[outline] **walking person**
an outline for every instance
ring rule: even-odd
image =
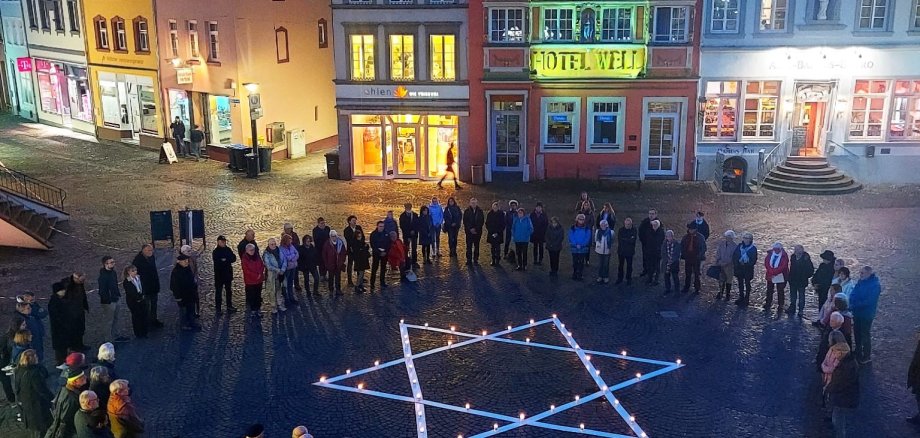
[[[643,267],[639,277],[645,277],[649,272],[657,268],[653,266],[654,260],[650,258],[659,251],[659,247],[654,246],[653,237],[655,233],[652,226],[652,221],[658,220],[656,209],[649,209],[647,217],[643,219],[638,228],[638,238],[641,244],[643,252]]]
[[[680,263],[682,252],[682,247],[681,242],[676,241],[673,230],[667,230],[665,233],[665,238],[661,246],[661,270],[663,274],[665,283],[665,290],[664,295],[670,294],[672,290],[677,291],[681,290],[679,274],[680,270]]]
[[[275,238],[270,238],[267,243],[267,247],[263,253],[262,258],[266,271],[265,288],[271,307],[271,314],[277,314],[279,310],[283,312],[287,310],[284,300],[282,282],[284,278],[284,274],[287,269],[286,260],[283,256]],[[320,272],[324,265],[320,264]]]
[[[439,200],[436,196],[431,198],[431,202],[428,207],[432,222],[432,244],[433,256],[440,258],[442,255],[440,249],[440,240],[441,234],[444,224],[444,209]]]
[[[418,247],[418,234],[415,229],[414,226],[418,216],[412,209],[412,203],[404,203],[404,210],[399,217],[399,226],[403,242],[406,246],[407,253],[407,257],[411,266],[418,267],[418,259],[417,255]]]
[[[161,328],[165,325],[158,318],[158,297],[160,290],[160,278],[155,258],[153,245],[149,244],[144,244],[140,252],[135,257],[132,264],[136,267],[142,283],[145,298],[147,302],[148,310],[148,316],[150,319],[149,327],[153,328]]]
[[[559,261],[563,243],[565,239],[565,232],[558,218],[554,216],[550,219],[550,223],[546,231],[545,239],[546,241],[546,250],[548,251],[550,258],[550,271],[549,275],[552,277],[557,277],[559,269]]]
[[[431,253],[433,230],[432,232],[433,224],[429,208],[423,205],[420,209],[419,213],[413,224],[413,229],[417,237],[419,245],[421,246],[424,264],[431,264]]]
[[[222,315],[222,294],[225,298],[228,313],[233,313],[238,310],[233,306],[232,301],[233,264],[237,261],[237,256],[227,245],[227,241],[225,236],[221,235],[217,239],[217,246],[212,253],[212,258],[214,266],[215,306],[215,311],[216,315]]]
[[[193,272],[190,266],[190,261],[188,256],[184,254],[180,254],[177,258],[177,262],[172,271],[170,279],[170,289],[179,307],[180,321],[181,330],[188,331],[200,329],[200,327],[195,320],[195,305],[198,300],[198,285]]]
[[[824,303],[828,301],[828,291],[835,278],[835,269],[834,267],[836,260],[835,254],[829,250],[825,250],[819,256],[821,261],[811,278],[811,283],[817,296],[819,312]]]
[[[21,355],[18,365],[14,371],[13,378],[16,390],[15,395],[22,413],[22,426],[36,438],[42,438],[52,423],[53,419],[51,414],[53,395],[47,386],[46,381],[48,377],[47,369],[40,363],[37,353],[34,349],[24,351]]]
[[[246,305],[250,316],[255,322],[260,316],[260,311],[262,304],[262,294],[263,284],[265,280],[265,266],[263,260],[256,252],[256,248],[254,244],[248,244],[241,257],[241,264],[243,275]]]
[[[733,230],[727,230],[724,234],[724,239],[717,244],[714,264],[720,268],[719,284],[720,288],[715,300],[720,300],[724,292],[725,301],[729,301],[734,279],[734,263],[733,256],[735,251],[738,246],[735,241],[736,235]]]
[[[359,229],[356,233],[353,246],[349,247],[347,252],[351,254],[354,259],[354,267],[357,277],[355,284],[355,292],[362,293],[366,291],[365,284],[365,271],[370,270],[370,248],[367,242],[363,231]]]
[[[614,233],[610,228],[606,220],[600,220],[598,229],[594,233],[594,250],[598,255],[599,260],[598,269],[598,277],[596,282],[605,284],[609,283],[609,265],[614,239]]]
[[[448,198],[447,205],[444,211],[444,226],[445,230],[448,235],[449,257],[453,258],[457,257],[457,251],[458,237],[462,224],[462,212],[454,197]]]
[[[485,216],[483,211],[478,205],[478,200],[471,197],[468,208],[464,211],[462,221],[466,239],[466,266],[479,265],[479,252],[482,232],[485,220]]]
[[[289,235],[285,234],[281,236],[281,243],[279,247],[280,254],[285,260],[284,280],[283,293],[286,307],[299,305],[299,303],[295,296],[294,285],[298,276],[297,265],[299,254],[293,242],[293,238]]]
[[[455,185],[455,189],[458,190],[462,189],[461,185],[459,184],[457,175],[454,168],[455,162],[455,155],[454,148],[455,150],[455,145],[453,141],[450,141],[448,149],[446,153],[445,164],[446,165],[445,172],[441,179],[439,181],[437,185],[439,189],[443,188],[442,184],[449,173],[452,177]]]
[[[907,388],[912,390],[915,397],[918,409],[918,413],[913,416],[906,419],[906,421],[914,425],[920,426],[920,333],[919,331],[916,337],[918,340],[912,360],[909,366],[907,382]]]
[[[681,244],[682,246],[681,251],[684,261],[685,275],[683,288],[681,293],[687,293],[691,285],[691,279],[694,289],[693,295],[699,295],[701,286],[700,279],[700,267],[703,260],[705,260],[706,246],[705,238],[698,232],[697,224],[692,222],[688,225],[686,234],[682,239]]]
[[[128,308],[131,314],[132,327],[135,337],[140,338],[146,338],[148,333],[149,324],[148,307],[143,288],[143,283],[135,266],[129,265],[124,269],[122,286],[125,292],[125,300]]]
[[[847,421],[852,411],[858,407],[860,390],[859,385],[858,365],[854,353],[841,351],[841,357],[831,376],[830,381],[825,389],[832,411],[832,422],[835,438],[845,438],[847,430]]]
[[[509,209],[504,213],[505,225],[504,235],[505,239],[505,248],[503,257],[510,258],[511,261],[516,263],[516,254],[511,256],[512,251],[514,251],[513,240],[513,234],[512,229],[514,220],[517,215],[518,201],[512,199],[508,201]]]
[[[314,244],[312,236],[306,234],[297,248],[298,252],[297,269],[303,274],[304,280],[304,287],[305,293],[309,293],[310,289],[310,282],[311,276],[313,283],[313,294],[319,295],[319,289],[320,277],[318,267],[320,263],[320,250]],[[359,227],[357,231],[361,231]]]
[[[321,251],[324,246],[328,241],[331,228],[325,224],[327,223],[323,217],[318,217],[315,226],[312,231],[312,235],[315,246]],[[320,262],[319,267],[320,278],[324,281],[326,280],[326,273],[324,265]]]
[[[189,134],[190,138],[190,153],[195,156],[195,161],[199,161],[201,157],[201,152],[202,144],[205,138],[205,133],[201,130],[199,125],[194,124]]]
[[[517,259],[517,265],[516,270],[521,271],[526,271],[526,267],[528,258],[528,246],[534,231],[534,228],[530,218],[523,208],[519,208],[516,215],[513,220],[512,231]]]
[[[573,265],[573,272],[572,279],[578,281],[583,280],[583,272],[586,254],[589,252],[589,247],[591,240],[592,234],[586,223],[585,216],[579,213],[576,217],[575,222],[571,227],[568,234],[570,250],[572,255]]]
[[[860,278],[850,295],[849,306],[854,318],[855,349],[854,351],[856,359],[861,364],[871,363],[871,326],[876,315],[881,289],[880,281],[870,266],[865,266],[860,271]]]
[[[624,219],[624,224],[619,230],[617,234],[617,253],[618,257],[617,278],[616,284],[618,285],[622,283],[624,279],[624,267],[625,269],[625,277],[627,286],[631,285],[633,270],[633,259],[635,252],[637,237],[637,230],[634,228],[632,219],[628,217]]]
[[[790,289],[790,303],[786,311],[789,316],[793,315],[798,307],[798,316],[802,317],[805,305],[805,293],[808,283],[814,272],[814,266],[810,256],[804,249],[802,245],[795,245],[793,253],[790,258],[790,268],[788,281]]]
[[[175,141],[178,153],[180,157],[187,157],[188,153],[188,147],[185,141],[186,127],[182,120],[177,115],[174,120],[170,125],[171,136]]]
[[[533,210],[530,215],[530,219],[534,229],[530,239],[533,246],[533,264],[538,266],[541,265],[544,258],[546,232],[549,225],[549,220],[544,210],[543,202],[537,202]]]
[[[504,241],[505,219],[505,212],[500,209],[498,200],[491,204],[490,210],[487,214],[485,224],[487,235],[487,242],[490,246],[491,254],[491,259],[490,266],[499,266],[502,256],[501,248]]]
[[[594,206],[593,202],[586,200],[582,202],[582,207],[579,213],[585,217],[585,225],[589,231],[593,236],[593,231],[596,227],[596,221]],[[583,259],[584,265],[590,265],[590,258],[591,250],[585,253]]]
[[[79,394],[87,388],[88,382],[83,369],[70,369],[66,371],[66,383],[61,388],[54,400],[54,404],[52,410],[52,421],[45,438],[60,438],[75,437],[76,433],[74,422],[75,415],[79,409]]]
[[[372,261],[370,279],[370,286],[373,289],[378,271],[379,269],[380,277],[380,288],[386,287],[385,279],[386,275],[388,256],[388,252],[391,245],[391,240],[388,234],[385,230],[385,225],[383,221],[377,221],[376,228],[371,234],[369,240],[372,257]]]
[[[345,270],[346,258],[346,245],[343,239],[339,238],[338,234],[335,230],[331,230],[329,240],[322,250],[322,259],[328,275],[328,284],[329,292],[338,295],[342,295],[341,286],[341,273]]]
[[[749,304],[751,288],[751,282],[754,276],[754,271],[755,265],[758,259],[758,251],[756,247],[753,243],[753,235],[746,231],[742,236],[742,241],[738,244],[733,253],[732,258],[734,266],[734,273],[739,285],[739,296],[734,305],[745,306]]]
[[[356,241],[356,236],[359,231],[363,234],[363,230],[360,225],[357,224],[358,220],[355,215],[350,215],[347,219],[347,223],[342,233],[347,247],[347,261],[346,268],[347,286],[354,286],[353,278],[354,264],[354,252]]]
[[[661,255],[660,248],[665,239],[665,233],[659,220],[650,221],[650,230],[647,236],[646,242],[643,246],[643,256],[645,259],[645,245],[649,246],[648,262],[650,263],[647,274],[647,284],[650,286],[656,286],[659,284],[660,264]]]
[[[104,326],[109,328],[111,339],[115,342],[125,342],[130,340],[119,333],[120,300],[121,294],[118,285],[118,281],[117,274],[115,270],[115,260],[110,256],[106,256],[102,258],[102,267],[100,270],[97,282],[98,292],[103,315]]]
[[[778,303],[777,312],[781,312],[784,306],[785,294],[784,290],[789,276],[789,257],[780,242],[773,243],[771,251],[767,252],[764,260],[765,270],[765,277],[767,285],[767,296],[763,308],[766,311],[770,311],[772,306],[773,301],[774,291],[776,292]]]

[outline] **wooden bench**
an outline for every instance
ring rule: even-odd
[[[642,181],[639,168],[630,166],[620,165],[611,165],[607,166],[602,166],[598,172],[598,177],[599,183],[602,181],[635,181],[638,190],[641,190],[641,183]]]

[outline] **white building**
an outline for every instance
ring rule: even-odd
[[[920,174],[914,170],[920,163],[920,55],[920,7],[917,0],[756,0],[704,0],[698,141],[697,179],[708,179],[713,175],[716,150],[728,148],[754,158],[759,150],[770,151],[780,144],[793,155],[826,156],[833,165],[863,182],[920,182]],[[757,162],[747,160],[754,171]]]
[[[0,17],[2,17],[2,27],[5,59],[3,71],[5,72],[12,112],[27,119],[36,120],[35,101],[32,79],[32,71],[34,64],[29,57],[27,48],[25,27],[20,0],[0,0]]]

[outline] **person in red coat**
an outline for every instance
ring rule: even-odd
[[[773,244],[772,250],[767,252],[764,262],[766,272],[767,294],[766,300],[763,308],[767,311],[772,307],[774,289],[777,293],[778,307],[778,311],[782,311],[784,306],[785,296],[784,290],[788,281],[789,273],[789,257],[781,243],[777,242]]]
[[[246,301],[249,308],[250,315],[254,318],[260,317],[260,309],[262,305],[262,289],[265,278],[265,267],[262,258],[258,255],[255,244],[250,243],[246,245],[244,251],[241,256],[241,262],[244,280]]]
[[[401,279],[405,279],[405,273],[407,269],[406,262],[406,249],[404,244],[396,232],[392,231],[389,234],[391,240],[391,244],[387,254],[387,259],[392,269],[398,269],[400,273]]]
[[[322,252],[322,262],[328,275],[328,284],[330,292],[341,296],[341,274],[345,267],[347,251],[347,246],[344,240],[340,238],[335,230],[330,230],[328,242],[323,245]]]

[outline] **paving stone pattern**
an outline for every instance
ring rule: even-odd
[[[203,332],[178,334],[176,309],[167,290],[172,248],[158,249],[164,287],[160,313],[168,325],[147,339],[118,345],[118,372],[129,379],[150,437],[238,437],[249,423],[263,422],[270,437],[287,436],[294,425],[305,423],[316,437],[414,437],[412,405],[312,386],[318,378],[401,357],[398,322],[457,327],[467,332],[494,331],[557,313],[583,347],[665,360],[682,359],[688,366],[616,393],[650,436],[830,436],[819,401],[820,378],[812,365],[819,333],[805,321],[760,311],[764,287],[760,267],[751,308],[743,309],[713,299],[716,285],[706,278],[701,297],[661,296],[661,288],[598,286],[569,280],[570,258],[564,253],[561,277],[549,278],[546,267],[531,266],[525,274],[487,266],[488,248],[483,241],[483,266],[471,270],[447,256],[422,269],[417,284],[401,286],[394,280],[386,291],[332,297],[323,286],[321,296],[302,297],[302,305],[278,316],[267,315],[261,327],[247,324],[242,314],[215,318],[212,308],[210,246],[200,261],[204,280]],[[918,330],[920,303],[915,294],[920,194],[916,187],[871,187],[850,196],[818,197],[768,193],[764,196],[715,196],[706,183],[648,182],[639,192],[631,185],[598,186],[591,182],[502,183],[440,192],[432,183],[412,181],[330,181],[322,173],[322,156],[273,163],[273,172],[251,181],[211,161],[158,165],[156,152],[118,144],[101,144],[65,131],[1,118],[0,162],[65,188],[72,218],[53,239],[56,247],[48,252],[0,248],[0,295],[7,297],[29,290],[47,299],[51,283],[76,269],[88,273],[93,288],[101,256],[111,253],[123,268],[149,234],[149,210],[204,208],[210,245],[223,233],[235,244],[247,227],[255,228],[260,243],[277,234],[286,220],[303,236],[318,215],[338,229],[349,214],[357,214],[367,230],[388,209],[401,210],[402,203],[455,195],[464,206],[473,195],[486,207],[493,200],[517,199],[530,209],[539,199],[568,226],[579,190],[585,187],[598,202],[612,201],[619,218],[641,219],[650,205],[658,208],[665,227],[679,232],[695,210],[705,210],[716,238],[727,228],[752,232],[761,251],[775,241],[803,244],[815,260],[822,249],[831,249],[853,265],[875,265],[885,287],[874,329],[874,363],[861,369],[862,401],[852,420],[851,436],[917,436],[902,418],[914,414],[915,403],[903,384]],[[430,396],[512,415],[522,410],[533,413],[597,390],[576,358],[565,353],[487,342],[418,360],[421,388]],[[468,436],[492,428],[492,420],[429,407],[430,437]],[[575,427],[581,422],[600,430],[627,432],[618,415],[598,400],[551,420]],[[368,387],[396,393],[410,391],[404,366],[361,379]],[[95,345],[104,340],[98,300],[92,295],[87,343]],[[449,335],[412,331],[414,351],[445,345]],[[638,364],[606,358],[599,366],[612,375],[644,372]],[[6,408],[0,418],[0,436],[24,436]],[[525,426],[506,435],[514,437],[559,437],[559,433]],[[234,284],[237,307],[243,307],[242,281]],[[546,343],[564,342],[549,333],[532,334]],[[11,301],[0,299],[0,313],[11,313]],[[593,257],[585,278],[594,279],[597,258]],[[807,314],[814,315],[815,297],[809,292]],[[663,318],[660,312],[676,312],[677,318]]]

